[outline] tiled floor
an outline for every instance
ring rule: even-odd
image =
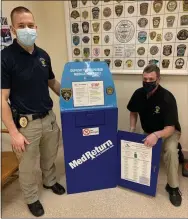
[[[38,176],[40,187],[40,198],[45,210],[45,215],[42,217],[51,217],[55,218],[62,217],[77,218],[75,217],[88,218],[111,218],[140,217],[154,218],[158,217],[169,218],[188,218],[188,178],[182,177],[180,168],[180,181],[183,200],[181,208],[172,206],[168,199],[168,195],[165,191],[166,178],[164,168],[161,166],[159,177],[157,195],[155,198],[150,197],[134,192],[130,190],[117,187],[117,188],[70,195],[57,196],[50,191],[43,189],[40,182],[40,171],[38,172],[39,178]],[[17,180],[4,188],[2,192],[2,218],[31,218],[32,216],[24,203],[18,180]],[[60,182],[65,186],[65,178],[63,164],[63,154],[60,148],[57,160],[57,171],[60,176]]]

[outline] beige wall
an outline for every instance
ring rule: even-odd
[[[22,5],[28,7],[33,11],[38,27],[39,36],[37,40],[37,44],[44,49],[50,54],[52,61],[53,69],[55,73],[58,80],[60,80],[65,62],[68,60],[67,53],[66,44],[66,40],[64,12],[63,2],[59,1],[12,1],[2,2],[2,10],[4,15],[9,16],[11,9],[15,6]],[[162,79],[161,84],[171,91],[175,95],[178,105],[180,122],[183,130],[181,141],[183,147],[188,151],[188,85],[188,76],[163,76]],[[119,114],[119,129],[124,130],[128,130],[129,126],[129,114],[126,108],[128,101],[135,89],[141,86],[141,76],[125,75],[113,75],[115,82],[118,100]],[[54,110],[57,116],[58,123],[61,124],[60,119],[59,102],[58,98],[53,93],[51,95],[54,101]],[[138,126],[139,131],[141,126]]]

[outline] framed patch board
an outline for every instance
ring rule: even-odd
[[[122,1],[110,0],[94,0],[90,1],[80,0],[64,1],[67,42],[69,61],[106,61],[113,74],[141,74],[145,66],[150,63],[155,63],[161,68],[161,74],[178,75],[188,75],[188,0],[166,0],[134,1],[126,0]]]

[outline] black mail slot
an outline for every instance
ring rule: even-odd
[[[85,111],[83,112],[77,112],[76,117],[76,127],[95,126],[98,125],[104,125],[105,123],[105,112],[103,111]]]

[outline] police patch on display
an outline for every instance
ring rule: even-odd
[[[80,41],[80,37],[78,36],[73,36],[73,43],[75,46],[79,45]]]
[[[170,60],[168,59],[163,59],[162,62],[162,67],[164,68],[168,68],[170,63]]]
[[[110,67],[111,61],[111,59],[105,59],[103,60],[107,63],[108,67]]]
[[[163,0],[154,0],[153,5],[153,10],[157,13],[159,13],[161,10],[163,6]]]
[[[134,6],[130,5],[132,6],[127,7],[129,8],[127,9],[129,14],[133,14],[134,12]]]
[[[138,55],[144,55],[145,53],[145,48],[143,47],[139,47],[137,50]]]
[[[157,46],[152,46],[150,49],[151,56],[152,55],[156,55],[157,54],[159,50]]]
[[[167,16],[166,20],[167,24],[167,27],[173,27],[174,22],[175,20],[175,16]]]
[[[143,28],[144,26],[145,28],[148,23],[148,20],[145,18],[140,18],[138,21],[138,23],[139,27]]]
[[[98,22],[94,22],[93,24],[92,22],[93,31],[97,33],[98,32],[100,27],[100,23]]]
[[[88,58],[90,55],[90,48],[83,48],[83,53],[85,58]]]
[[[84,33],[88,33],[89,31],[89,22],[86,22],[86,21],[82,23],[83,34]]]
[[[183,29],[179,31],[177,35],[177,38],[180,40],[187,40],[188,38],[188,30],[184,29]]]
[[[110,39],[111,38],[107,35],[105,35],[104,39],[105,43],[109,43]]]
[[[79,0],[71,0],[72,9],[73,8],[77,8],[77,1]]]
[[[82,17],[85,19],[87,19],[89,14],[88,11],[87,12],[86,10],[82,12]]]
[[[112,13],[111,8],[107,7],[105,8],[104,8],[103,12],[103,16],[107,18],[108,17],[110,17],[111,13]]]
[[[71,17],[75,19],[78,19],[76,18],[80,17],[80,15],[78,11],[76,10],[75,10],[71,12]]]
[[[145,31],[141,31],[139,32],[138,33],[138,40],[140,43],[144,43],[146,41],[147,37],[147,32]]]
[[[163,48],[163,55],[168,56],[172,54],[172,45],[164,45]]]
[[[77,33],[79,32],[79,24],[77,23],[73,23],[72,26],[72,32],[76,34]]]
[[[127,68],[131,68],[133,64],[133,62],[130,58],[128,61],[127,59],[125,63],[127,67]]]
[[[138,59],[137,65],[140,67],[144,67],[145,64],[145,60],[141,59],[139,61]]]
[[[122,60],[118,59],[117,58],[114,62],[115,66],[117,67],[121,67],[122,63]]]
[[[170,12],[174,12],[176,10],[177,6],[177,1],[175,0],[169,0],[167,4],[167,10]]]
[[[99,1],[100,0],[92,0],[92,3],[95,5],[97,5]]]
[[[101,60],[99,58],[96,58],[92,60],[96,62],[99,61]]]
[[[107,95],[112,95],[114,92],[114,88],[112,87],[107,87],[106,90]]]
[[[156,31],[152,31],[151,33],[150,31],[150,39],[153,40],[155,39],[153,38],[155,38],[157,34]]]
[[[90,40],[91,39],[87,36],[84,36],[82,40],[84,43],[88,43]]]
[[[68,9],[66,15],[68,19],[67,31],[70,36],[68,40],[68,45],[71,49],[70,58],[74,60],[84,61],[82,60],[101,61],[106,62],[111,69],[128,70],[132,72],[140,70],[150,63],[154,63],[164,70],[183,70],[183,74],[187,69],[188,65],[187,61],[188,55],[188,0],[161,0],[143,1],[129,0],[125,1],[115,0],[94,0],[88,1],[80,0],[71,0],[67,3]]]
[[[184,63],[184,59],[180,58],[178,58],[175,62],[175,66],[177,69],[181,69],[184,65],[185,61]]]
[[[104,49],[104,54],[107,56],[111,55],[110,54],[110,49]]]
[[[82,4],[85,5],[87,4],[87,0],[81,0]]]
[[[110,30],[112,26],[110,22],[109,21],[105,21],[103,25],[103,28],[105,31],[109,31]]]
[[[93,39],[94,44],[99,44],[100,37],[99,36],[95,36],[94,34]]]
[[[69,101],[71,99],[72,95],[72,89],[70,88],[62,88],[61,90],[61,94],[62,98],[66,101]]]
[[[118,17],[120,17],[122,15],[123,9],[123,5],[116,5],[115,8],[115,12]]]
[[[181,44],[177,46],[177,56],[184,56],[185,54],[185,53],[187,46],[185,44]]]
[[[93,19],[99,19],[99,14],[100,10],[99,7],[96,7],[92,8],[92,11]]]
[[[74,55],[78,56],[79,54],[80,56],[80,49],[79,48],[75,48],[74,51]]]
[[[143,17],[143,15],[147,15],[148,11],[148,3],[141,3],[140,6],[140,13]]]
[[[164,37],[166,41],[168,41],[172,40],[173,36],[173,33],[171,32],[167,32]]]
[[[93,48],[93,55],[95,56],[99,56],[100,52],[100,48]]]

